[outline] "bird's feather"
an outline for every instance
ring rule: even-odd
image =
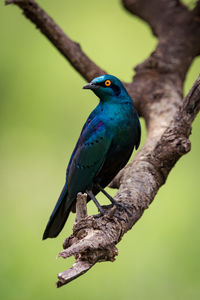
[[[92,187],[93,179],[98,172],[101,168],[105,159],[105,156],[109,148],[112,141],[111,136],[108,136],[104,123],[97,117],[94,117],[87,125],[82,132],[77,145],[74,153],[73,153],[70,165],[67,171],[67,184],[69,187],[68,193],[70,198],[74,199],[76,196],[78,191],[83,192],[87,189]]]
[[[105,158],[105,153],[107,152],[111,142],[110,137],[108,138],[105,131],[105,127],[102,121],[101,121],[96,117],[92,118],[92,115],[86,122],[84,126],[76,146],[72,154],[67,170],[67,174],[66,183],[64,187],[53,211],[51,215],[43,236],[43,240],[49,237],[56,237],[63,227],[67,219],[73,203],[76,198],[78,192],[84,192],[86,188],[91,188],[93,179],[96,173],[100,170]]]

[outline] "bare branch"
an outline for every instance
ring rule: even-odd
[[[174,81],[179,90],[182,90],[182,82],[194,56],[200,53],[200,25],[198,19],[195,18],[180,1],[176,0],[164,1],[166,0],[122,0],[123,3],[127,10],[148,22],[151,26],[157,30],[159,37],[159,42],[156,51],[143,63],[137,66],[136,71],[153,71],[157,70],[160,73],[168,73],[170,81]],[[77,71],[88,81],[99,75],[107,73],[99,67],[81,50],[80,45],[70,39],[46,12],[33,0],[6,0],[5,4],[14,4],[21,8],[24,15],[34,23],[40,30],[64,56]],[[125,85],[129,93],[134,100],[135,106],[141,116],[145,116],[140,106],[143,101],[143,93],[144,87],[136,81]],[[178,73],[179,77],[174,78],[174,73]],[[145,85],[145,80],[140,81]]]
[[[124,7],[130,12],[139,17],[148,23],[151,27],[154,34],[158,36],[165,34],[168,30],[174,26],[174,20],[178,14],[183,14],[184,12],[188,15],[188,10],[186,6],[178,0],[150,0],[152,1],[144,0],[122,0]]]
[[[194,57],[200,54],[200,22],[198,18],[194,17],[194,13],[189,11],[186,6],[184,6],[180,0],[154,0],[150,1],[146,0],[122,0],[124,6],[128,11],[137,16],[138,16],[150,24],[154,33],[158,36],[158,44],[155,51],[151,55],[150,57],[141,64],[137,66],[136,71],[155,71],[155,70],[161,74],[168,74],[168,77],[174,77],[169,79],[176,82],[177,87],[182,83]],[[132,87],[129,85],[131,96],[138,98],[137,94],[132,93],[135,88],[131,83]],[[137,103],[140,103],[137,98]],[[177,82],[178,78],[180,82]]]
[[[34,23],[40,30],[54,45],[60,52],[70,63],[87,81],[91,81],[95,77],[106,73],[102,69],[97,66],[82,50],[79,44],[71,40],[63,31],[45,11],[33,0],[8,0],[4,3],[9,4],[14,4],[18,6],[22,9],[24,15]]]
[[[66,284],[80,276],[86,273],[93,265],[89,263],[86,261],[76,261],[72,268],[69,269],[65,271],[58,274],[58,278],[59,280],[57,283],[57,287],[60,287]]]
[[[69,270],[59,273],[57,287],[61,286],[83,274],[99,261],[113,261],[117,253],[116,245],[124,235],[143,214],[144,210],[148,208],[160,187],[164,184],[170,171],[182,155],[190,151],[190,142],[188,138],[191,131],[191,125],[200,108],[200,76],[183,102],[183,87],[184,79],[194,57],[200,54],[200,43],[199,0],[194,11],[189,11],[179,0],[123,0],[124,6],[131,12],[149,23],[153,31],[159,37],[158,46],[149,58],[135,68],[136,74],[132,83],[125,85],[133,99],[137,109],[146,121],[148,134],[145,144],[135,157],[133,161],[118,174],[111,184],[111,186],[119,189],[115,199],[128,205],[129,211],[121,211],[115,207],[106,207],[107,215],[96,218],[87,215],[85,196],[79,195],[77,203],[77,221],[74,226],[72,235],[63,243],[64,250],[58,255],[64,258],[74,255],[77,262]],[[34,0],[8,0],[7,4],[13,3],[19,6],[27,17],[32,20],[58,49],[70,62],[75,69],[88,81],[94,77],[105,72],[98,67],[83,53],[78,45],[69,39],[47,14],[38,6]]]
[[[137,155],[131,164],[128,165],[115,180],[115,186],[120,187],[115,199],[120,202],[121,201],[130,204],[132,217],[125,211],[118,212],[118,218],[115,214],[111,216],[110,211],[113,209],[107,208],[108,214],[95,219],[91,216],[86,218],[75,224],[72,236],[66,240],[63,251],[58,255],[67,258],[75,254],[76,262],[72,268],[59,274],[57,286],[59,287],[65,284],[79,276],[82,275],[98,262],[103,261],[113,261],[118,252],[115,246],[121,239],[124,234],[130,229],[143,214],[144,210],[149,207],[161,185],[163,185],[170,171],[181,156],[190,150],[190,143],[188,139],[190,132],[190,125],[200,109],[200,76],[184,101],[184,108],[179,110],[174,119],[155,144],[153,148],[148,139],[144,147]],[[182,125],[187,119],[187,126]]]

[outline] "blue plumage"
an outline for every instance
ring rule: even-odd
[[[62,229],[73,206],[78,192],[87,192],[89,197],[95,201],[94,196],[102,189],[107,186],[116,175],[125,165],[129,159],[134,147],[137,149],[140,142],[140,122],[136,110],[134,109],[133,102],[121,82],[115,77],[111,75],[104,75],[94,79],[83,88],[90,89],[99,97],[100,101],[96,108],[92,112],[89,116],[83,128],[80,136],[73,152],[67,169],[66,182],[64,187],[50,218],[44,233],[43,239],[50,237],[56,237]],[[100,212],[102,208],[98,206]]]

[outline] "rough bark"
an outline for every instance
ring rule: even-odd
[[[77,261],[72,268],[57,275],[59,279],[57,286],[61,286],[83,274],[99,261],[113,261],[117,253],[116,245],[126,233],[143,214],[144,210],[149,207],[159,189],[165,182],[170,171],[182,155],[190,151],[190,145],[189,136],[191,132],[191,125],[200,108],[200,77],[197,79],[187,97],[183,101],[183,85],[185,77],[193,59],[200,54],[200,1],[198,1],[195,8],[191,11],[178,0],[122,0],[123,5],[128,11],[146,21],[151,27],[153,32],[158,38],[158,43],[156,48],[149,58],[135,68],[136,73],[131,83],[125,85],[133,99],[139,113],[146,121],[148,135],[145,143],[132,162],[119,173],[109,186],[119,189],[115,197],[116,200],[129,205],[130,214],[125,211],[110,207],[106,207],[107,215],[96,218],[86,215],[86,204],[83,196],[79,195],[77,202],[78,216],[74,226],[73,233],[63,244],[64,250],[58,255],[64,258],[74,255]],[[71,41],[46,13],[32,0],[8,0],[7,4],[13,3],[19,6],[23,12],[59,50],[85,79],[89,81],[95,76],[105,72],[94,64],[83,52],[77,44]]]

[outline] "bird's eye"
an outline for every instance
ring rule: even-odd
[[[111,85],[111,81],[110,80],[106,80],[105,82],[105,86],[107,86],[107,87]]]

